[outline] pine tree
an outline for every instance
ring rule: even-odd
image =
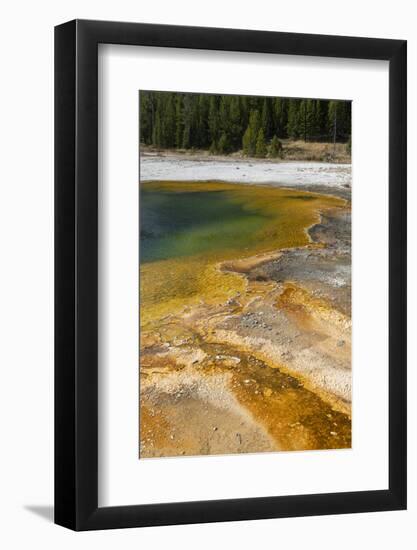
[[[332,140],[336,133],[336,140],[346,142],[348,139],[351,132],[351,103],[347,101],[339,101],[333,100],[328,102],[327,125],[327,130]]]
[[[214,95],[210,96],[208,114],[208,125],[209,137],[212,144],[217,142],[219,135],[219,122],[217,102],[217,96]]]
[[[297,100],[293,99],[289,99],[288,106],[288,113],[287,132],[289,137],[294,139],[299,137],[299,121],[298,104]]]
[[[283,154],[283,149],[281,141],[278,139],[276,135],[274,135],[271,141],[269,148],[269,156],[272,158],[282,158]]]
[[[323,133],[323,113],[325,109],[323,105],[323,101],[319,100],[315,100],[315,128],[314,132],[315,140],[321,141],[320,140],[324,138]]]
[[[314,140],[317,134],[317,124],[316,115],[315,100],[307,100],[305,104],[306,112],[306,136],[307,140]]]
[[[270,98],[264,98],[262,106],[261,123],[260,121],[261,126],[264,131],[265,138],[268,139],[272,136],[272,115],[271,102]]]
[[[207,96],[204,94],[199,94],[197,98],[196,107],[195,125],[196,125],[195,131],[196,135],[196,145],[200,148],[207,148],[210,144],[208,137],[208,107]]]
[[[346,141],[351,133],[351,103],[347,101],[338,101],[337,112],[338,110],[338,129],[337,136],[340,141]]]
[[[243,152],[245,156],[250,156],[253,154],[252,145],[253,141],[252,134],[250,126],[248,126],[243,136],[242,141]]]
[[[157,109],[155,119],[155,123],[153,129],[152,140],[152,144],[158,147],[162,146],[161,145],[161,118],[159,112]]]
[[[254,110],[250,112],[249,119],[249,125],[251,128],[251,130],[255,140],[261,126],[260,125],[260,119],[259,112],[258,110]]]
[[[307,104],[306,100],[302,99],[299,105],[298,112],[298,134],[306,143],[307,139]]]
[[[248,96],[240,96],[239,99],[241,115],[241,126],[242,134],[243,134],[248,125],[249,121],[249,101]]]
[[[351,156],[351,144],[352,146],[351,139],[351,135],[350,135],[346,144],[346,150],[349,156],[350,154]]]
[[[256,148],[255,153],[257,157],[261,157],[262,158],[266,156],[267,150],[265,141],[264,132],[262,128],[260,128],[258,132],[258,134],[256,142]]]
[[[275,98],[274,103],[273,115],[274,123],[274,127],[275,135],[283,137],[286,135],[286,123],[283,111],[284,111],[284,100],[281,98]]]
[[[175,117],[176,121],[175,128],[175,145],[178,149],[182,147],[183,131],[183,125],[182,102],[182,95],[178,94],[176,98],[175,105]]]
[[[249,124],[251,131],[250,136],[251,134],[251,142],[250,147],[251,155],[254,155],[256,152],[256,143],[258,135],[260,128],[260,116],[258,110],[250,111],[249,120]]]
[[[151,98],[149,92],[144,91],[140,93],[140,140],[142,143],[151,144],[152,140],[152,130],[153,126],[152,121]]]
[[[218,149],[219,153],[224,154],[228,154],[230,151],[230,143],[226,133],[224,132],[223,132],[220,138],[218,145]]]
[[[164,134],[163,141],[165,147],[175,147],[175,102],[173,94],[169,93],[167,99],[166,103],[166,107],[164,115],[164,122],[165,120],[164,129]]]
[[[230,101],[230,96],[221,96],[220,100],[219,111],[219,122],[222,133],[229,133],[230,129],[230,111],[229,107]]]
[[[229,116],[230,120],[229,129],[229,134],[232,147],[235,149],[239,148],[241,142],[241,138],[243,129],[242,120],[242,116],[240,103],[239,96],[231,96],[230,103]]]
[[[252,156],[256,154],[256,148],[257,140],[260,128],[260,118],[258,109],[250,112],[248,126],[243,137],[242,143],[243,147],[244,154],[248,156]]]
[[[182,142],[181,144],[182,148],[187,149],[191,147],[191,131],[192,117],[192,113],[191,94],[184,94],[183,103],[183,118],[182,116],[183,123]]]
[[[327,128],[328,134],[331,140],[337,139],[338,114],[338,110],[337,101],[331,100],[333,101],[329,101],[328,107],[327,124]]]

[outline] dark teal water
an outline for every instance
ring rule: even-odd
[[[185,257],[218,250],[248,247],[255,242],[256,232],[265,222],[266,216],[260,213],[245,210],[243,206],[233,199],[233,192],[223,191],[197,192],[176,192],[148,190],[142,189],[140,197],[140,262],[148,262],[178,257]]]

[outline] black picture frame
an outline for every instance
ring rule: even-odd
[[[406,509],[406,112],[406,41],[212,28],[205,28],[97,21],[74,20],[55,27],[55,523],[76,530],[86,530],[285,517],[395,510]],[[98,507],[98,313],[98,43],[196,49],[379,60],[389,61],[389,489],[328,494],[317,494],[111,507]]]

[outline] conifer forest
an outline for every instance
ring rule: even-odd
[[[306,142],[350,143],[351,121],[351,101],[232,95],[220,95],[168,92],[140,91],[140,139],[142,143],[160,148],[189,150],[194,149],[210,150],[213,154],[227,154],[239,151],[248,156],[266,157],[279,157],[282,146],[281,140],[302,140]]]

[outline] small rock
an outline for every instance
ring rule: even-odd
[[[337,436],[337,432],[332,431],[331,430],[330,435],[335,436]]]
[[[213,429],[213,431],[217,431],[218,429],[218,427],[214,426]]]

